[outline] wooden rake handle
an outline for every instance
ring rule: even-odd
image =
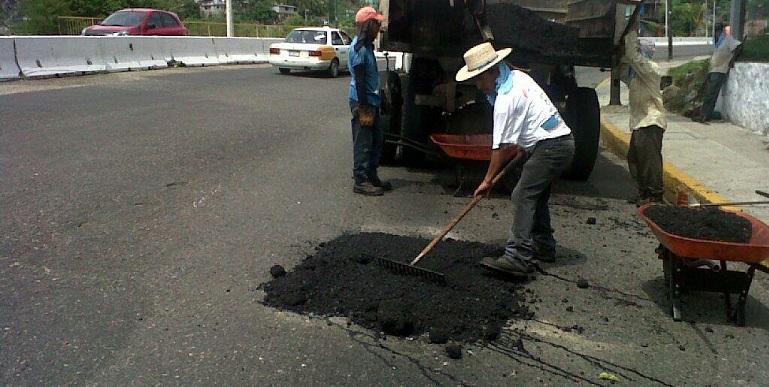
[[[410,264],[412,266],[417,263],[427,254],[462,220],[465,215],[481,201],[485,197],[478,195],[466,206],[459,215],[455,217],[449,225],[434,239],[428,244]],[[515,157],[500,171],[496,174],[492,180],[492,186],[496,185],[496,183],[520,161],[523,156],[523,150],[519,150]]]

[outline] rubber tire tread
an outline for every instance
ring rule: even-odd
[[[592,172],[598,155],[601,128],[600,119],[600,107],[596,91],[588,87],[578,87],[575,94],[570,96],[567,102],[567,111],[572,118],[570,124],[575,141],[575,152],[574,159],[570,167],[564,172],[563,177],[571,180],[586,181]]]

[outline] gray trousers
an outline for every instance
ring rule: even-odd
[[[721,89],[726,80],[726,74],[716,72],[712,72],[708,74],[703,95],[703,101],[700,116],[700,121],[709,121],[713,112]]]
[[[540,141],[530,154],[522,169],[520,178],[511,195],[512,204],[515,212],[512,226],[505,250],[505,257],[509,259],[518,259],[529,262],[533,256],[533,249],[543,250],[556,248],[548,205],[553,181],[560,177],[564,170],[570,166],[574,155],[575,143],[571,135],[555,139]]]
[[[658,126],[654,125],[641,128],[632,131],[627,158],[629,171],[636,185],[640,199],[650,199],[661,200],[664,194],[663,179],[663,170],[662,143],[664,130]]]

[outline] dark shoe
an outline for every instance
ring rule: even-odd
[[[535,249],[533,253],[533,259],[541,262],[552,263],[556,261],[556,249],[545,248],[547,249]]]
[[[364,182],[362,183],[356,183],[353,189],[354,193],[356,193],[368,196],[382,196],[384,191],[383,188],[374,186],[371,182]]]
[[[638,196],[637,196],[627,199],[627,203],[632,204],[636,204],[634,205],[639,206],[646,201],[646,196],[644,195],[640,195]]]
[[[518,276],[525,276],[534,273],[534,267],[527,263],[519,259],[509,259],[505,257],[484,257],[480,264],[488,269]]]
[[[376,187],[382,188],[383,191],[388,191],[392,190],[392,184],[388,181],[383,181],[377,176],[372,177],[374,178],[370,178],[370,181],[373,186]]]

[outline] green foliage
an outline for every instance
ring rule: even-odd
[[[673,78],[673,84],[680,86],[682,83],[683,79],[701,71],[707,71],[709,64],[709,59],[702,59],[704,60],[699,60],[688,62],[679,66],[672,68],[668,70],[668,74]]]
[[[667,88],[663,94],[665,108],[672,112],[686,113],[694,109],[701,101],[701,97],[700,92],[706,80],[709,66],[709,58],[704,60],[692,61],[668,70],[668,74],[673,78],[673,86],[669,87],[673,92],[669,93]]]
[[[283,24],[285,25],[294,26],[308,26],[307,22],[302,15],[296,15],[292,17],[285,20]]]
[[[765,33],[754,37],[750,37],[742,44],[744,45],[742,51],[736,60],[737,61],[765,62],[769,61],[769,36],[765,29]]]
[[[705,12],[704,3],[684,3],[672,6],[671,23],[671,27],[675,36],[695,36],[698,28],[704,27],[705,20]]]
[[[57,34],[58,30],[57,17],[61,15],[65,15],[69,13],[67,4],[59,0],[20,0],[19,7],[20,14],[26,16],[25,20],[15,30],[22,34],[44,35]]]

